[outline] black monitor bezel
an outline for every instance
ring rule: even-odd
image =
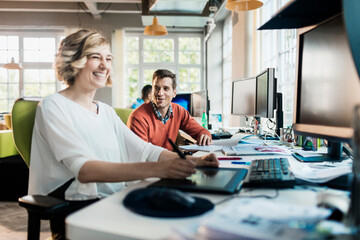
[[[300,115],[299,110],[300,112],[301,98],[300,100],[301,92],[301,73],[303,44],[305,34],[325,24],[337,17],[339,17],[339,14],[318,24],[308,27],[298,29],[297,44],[297,51],[296,72],[295,85],[294,103],[293,130],[295,134],[299,135],[326,139],[330,141],[337,142],[346,142],[350,143],[353,135],[353,129],[350,127],[340,127],[300,123],[299,117]]]
[[[257,75],[256,76],[256,85],[255,112],[255,116],[257,117],[270,118],[274,118],[275,114],[274,115],[274,111],[276,108],[276,104],[277,84],[277,80],[275,77],[275,68],[268,68]],[[267,108],[266,115],[260,114],[259,115],[258,104],[258,98],[259,100],[258,93],[258,83],[259,77],[267,73]]]

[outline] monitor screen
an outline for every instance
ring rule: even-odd
[[[270,118],[274,118],[274,114],[276,98],[277,84],[275,76],[275,68],[269,68],[264,71],[256,76],[256,88],[255,111],[255,115],[258,117]]]
[[[188,111],[190,112],[191,108],[191,93],[178,93],[175,98],[173,98],[172,102],[176,103],[183,107]]]
[[[255,108],[256,86],[256,80],[253,76],[253,78],[248,78],[235,81],[232,82],[232,97],[231,114],[235,115],[246,116],[254,116],[255,112]]]
[[[207,109],[207,104],[208,100],[207,95],[207,91],[205,90],[203,91],[193,92],[191,95],[191,112],[190,112],[193,117],[202,117],[203,111],[208,112]]]
[[[305,29],[299,32],[298,41],[298,52],[296,105],[294,110],[295,116],[294,132],[301,135],[324,138],[334,142],[350,141],[352,136],[352,124],[354,108],[355,104],[360,104],[360,83],[350,51],[342,17],[340,15],[314,27]]]

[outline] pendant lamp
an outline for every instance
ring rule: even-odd
[[[259,8],[263,5],[262,1],[258,0],[227,0],[227,2],[225,6],[226,9],[233,11],[247,11]]]
[[[14,57],[11,58],[11,63],[8,63],[4,65],[4,68],[9,69],[21,69],[22,67],[20,63],[15,63],[14,61]]]
[[[152,25],[149,25],[145,27],[144,32],[145,35],[159,36],[160,35],[166,35],[168,34],[167,30],[165,26],[161,25],[158,24],[158,20],[156,16],[154,16]]]

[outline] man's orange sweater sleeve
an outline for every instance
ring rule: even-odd
[[[180,108],[179,109],[179,110],[183,116],[182,123],[181,121],[180,129],[187,133],[188,134],[196,140],[203,134],[205,134],[211,137],[211,133],[207,130],[198,124],[194,118],[189,114],[189,112],[184,109]]]

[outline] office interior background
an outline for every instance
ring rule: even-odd
[[[264,23],[289,0],[264,0],[262,8],[244,12],[232,12],[226,9],[224,0],[190,0],[186,1],[152,0],[106,0],[90,1],[50,0],[20,1],[0,1],[0,112],[10,112],[14,102],[18,97],[43,97],[60,90],[66,86],[56,80],[52,65],[56,50],[63,37],[79,28],[90,28],[97,29],[109,39],[114,57],[112,79],[113,77],[113,87],[101,89],[97,92],[96,99],[109,104],[114,107],[126,107],[141,95],[141,86],[151,83],[152,72],[159,68],[168,68],[177,74],[179,93],[207,90],[210,103],[210,122],[212,114],[222,114],[222,127],[246,125],[244,117],[231,115],[231,82],[243,78],[252,77],[269,67],[275,68],[278,81],[277,85],[278,92],[283,92],[284,126],[292,125],[293,110],[296,46],[296,30],[256,30]],[[168,36],[147,36],[143,33],[145,25],[150,25],[155,14],[158,18],[159,24],[167,26]],[[22,69],[6,69],[2,67],[13,59],[22,65]]]

